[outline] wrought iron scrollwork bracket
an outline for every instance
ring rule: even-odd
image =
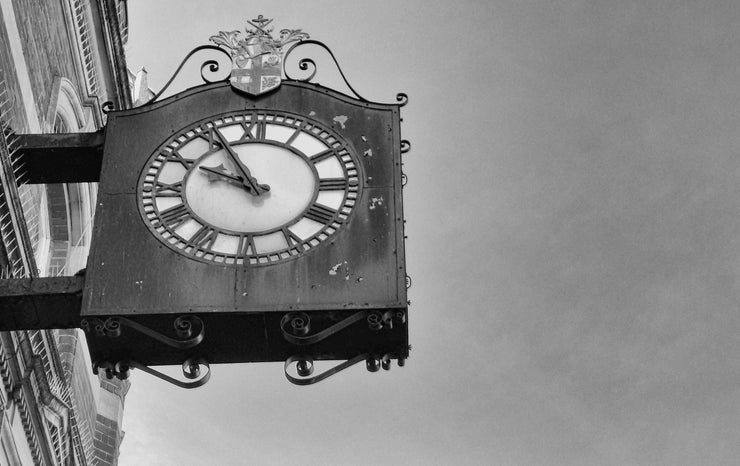
[[[284,365],[284,372],[287,379],[292,383],[296,385],[310,385],[321,381],[333,375],[364,360],[368,371],[373,372],[379,371],[381,367],[385,370],[390,370],[391,366],[392,355],[388,354],[381,356],[369,353],[364,353],[356,356],[316,375],[313,375],[314,369],[314,360],[310,356],[302,355],[291,356],[286,361]],[[290,373],[289,369],[295,362],[296,368],[297,376]],[[405,359],[398,359],[398,366],[405,366]]]
[[[206,50],[214,51],[226,56],[230,64],[232,59],[230,54],[224,50],[214,45],[207,44],[196,47],[187,54],[170,78],[160,91],[153,96],[145,105],[151,104],[161,97],[163,93],[167,90],[178,75],[184,66],[192,56],[201,51]],[[209,79],[205,74],[207,68],[209,73],[214,75],[220,71],[220,65],[218,61],[214,59],[209,59],[200,64],[200,69],[201,79],[206,83],[212,83],[228,79],[230,72],[219,78]]]
[[[343,362],[334,367],[312,377],[314,369],[314,360],[309,356],[292,356],[287,359],[284,365],[284,372],[287,379],[292,383],[296,385],[310,385],[321,381],[367,358],[369,354],[361,354],[351,359]],[[289,367],[296,362],[298,377],[289,373]]]
[[[186,349],[195,347],[203,341],[205,331],[203,321],[196,316],[189,315],[177,317],[174,322],[175,332],[178,338],[172,338],[150,328],[124,317],[110,317],[104,321],[96,318],[82,320],[81,327],[88,333],[92,332],[98,336],[115,338],[120,336],[124,326],[143,334],[153,339],[171,347],[179,349]]]
[[[322,330],[312,333],[312,328],[311,319],[309,315],[303,312],[293,312],[285,314],[281,320],[281,328],[283,336],[290,343],[303,346],[313,344],[323,340],[343,330],[351,325],[366,318],[368,326],[372,330],[380,330],[384,328],[393,328],[394,321],[405,322],[405,313],[401,310],[393,310],[382,313],[379,311],[368,311],[362,310]]]
[[[114,364],[109,362],[98,363],[93,366],[93,373],[98,374],[100,370],[104,370],[107,378],[111,379],[115,377],[122,380],[129,378],[131,368],[136,368],[167,382],[181,388],[190,389],[200,387],[209,381],[211,374],[210,366],[206,360],[202,358],[194,358],[186,360],[182,364],[183,377],[193,381],[181,381],[147,366],[132,360],[120,361]],[[201,370],[201,365],[207,369],[204,374]]]
[[[350,96],[368,104],[388,104],[369,100],[360,95],[351,85],[347,79],[336,57],[329,47],[322,42],[311,39],[303,39],[292,44],[283,55],[283,66],[282,71],[286,79],[299,82],[312,82],[317,73],[318,69],[316,62],[313,58],[307,57],[299,58],[297,63],[300,71],[308,72],[308,76],[300,77],[292,75],[286,67],[289,58],[300,48],[311,45],[319,47],[328,53],[345,85],[350,92]],[[203,51],[217,52],[223,56],[224,62],[234,64],[234,59],[231,54],[222,48],[215,45],[205,44],[192,49],[181,62],[171,77],[158,93],[153,96],[145,105],[151,104],[157,101],[170,86],[188,61],[197,53]],[[231,71],[223,70],[219,61],[214,58],[209,58],[200,65],[201,79],[206,83],[212,83],[229,79]],[[409,99],[406,93],[397,93],[396,102],[399,107],[405,106]],[[113,109],[107,102],[102,110],[107,113]],[[238,45],[231,44],[232,49]],[[216,43],[223,43],[223,41],[216,41]],[[206,72],[212,77],[207,77]]]
[[[115,110],[114,102],[110,101],[105,101],[101,106],[101,110],[103,114],[107,114]]]
[[[402,140],[401,141],[401,153],[404,154],[410,151],[411,148],[411,144],[409,140],[404,139]]]
[[[99,337],[116,338],[120,337],[123,331],[123,327],[127,327],[168,346],[181,350],[195,347],[203,341],[205,332],[203,321],[195,315],[178,316],[174,321],[174,330],[177,338],[173,338],[127,318],[118,316],[105,319],[90,318],[82,320],[81,326],[86,333]],[[210,378],[211,372],[208,362],[202,358],[191,358],[182,363],[182,369],[184,377],[193,381],[182,381],[160,372],[134,360],[126,359],[114,363],[109,361],[95,362],[93,368],[94,373],[98,374],[100,370],[104,370],[107,378],[127,379],[132,368],[139,369],[176,386],[189,389],[204,385]],[[200,366],[205,366],[207,370],[203,375]]]
[[[281,328],[284,338],[289,342],[296,345],[305,346],[319,342],[343,330],[351,325],[364,320],[371,331],[379,331],[385,329],[392,329],[395,323],[403,324],[406,320],[405,311],[396,309],[387,311],[367,310],[360,311],[324,329],[313,332],[310,315],[303,312],[293,312],[285,314],[281,320]],[[285,361],[284,372],[287,379],[292,383],[298,385],[310,385],[323,380],[347,368],[365,360],[367,369],[371,372],[375,372],[382,368],[389,371],[393,354],[386,354],[381,356],[371,353],[362,353],[314,376],[314,360],[311,356],[303,354],[291,356]],[[289,368],[295,363],[297,375],[290,374]],[[405,360],[401,357],[398,362],[399,367],[405,365]]]
[[[286,65],[290,56],[297,50],[302,47],[309,45],[314,45],[319,47],[328,53],[345,85],[353,95],[353,97],[363,102],[374,104],[381,103],[368,100],[359,94],[351,85],[347,79],[339,63],[331,49],[321,41],[310,39],[306,39],[293,44],[284,54],[284,70],[285,77],[289,80],[304,82],[311,82],[314,78],[318,70],[315,60],[309,57],[300,58],[298,61],[298,68],[302,71],[309,71],[308,76],[299,78],[289,73]],[[408,103],[408,95],[404,93],[397,93],[396,100],[401,108]]]
[[[360,311],[347,318],[342,320],[327,328],[315,333],[311,334],[311,319],[309,315],[302,312],[285,314],[281,320],[281,328],[284,338],[289,342],[298,345],[308,345],[316,343],[325,339],[330,336],[339,332],[349,326],[365,318],[367,314],[365,311]]]

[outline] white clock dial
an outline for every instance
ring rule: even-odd
[[[257,110],[219,115],[185,128],[169,139],[151,156],[140,177],[139,208],[144,220],[157,238],[173,250],[195,259],[223,264],[254,265],[275,263],[298,256],[317,246],[341,229],[350,216],[359,196],[359,166],[350,145],[331,130],[308,118],[277,111]]]
[[[185,194],[189,206],[196,215],[212,225],[224,230],[257,232],[270,230],[287,223],[306,209],[312,201],[316,185],[316,175],[310,163],[298,154],[279,146],[260,143],[234,145],[234,150],[258,181],[270,185],[270,190],[258,196],[251,195],[237,182],[224,182],[208,168],[224,167],[224,174],[236,174],[237,172],[223,149],[201,158],[187,175]]]

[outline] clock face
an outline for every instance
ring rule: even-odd
[[[190,258],[219,264],[248,265],[272,264],[294,258],[319,246],[342,228],[351,214],[360,194],[359,165],[351,145],[334,131],[307,117],[274,110],[249,110],[218,115],[182,129],[164,143],[149,159],[139,178],[139,211],[150,230],[166,246]]]

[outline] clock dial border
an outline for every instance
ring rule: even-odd
[[[338,232],[350,219],[361,197],[362,187],[362,166],[350,142],[326,125],[306,116],[281,110],[265,109],[247,109],[217,114],[193,123],[177,131],[158,147],[147,160],[139,176],[137,195],[138,210],[146,226],[159,242],[185,257],[210,264],[232,266],[256,266],[276,264],[297,258],[316,249]],[[188,178],[199,165],[199,161],[220,149],[220,143],[212,128],[223,128],[239,125],[244,131],[240,138],[230,141],[232,147],[256,143],[273,145],[287,150],[299,157],[310,167],[315,183],[311,200],[302,212],[281,225],[260,231],[235,231],[213,225],[203,219],[188,205],[186,191]],[[180,180],[168,183],[158,182],[164,166],[169,163],[181,164],[187,170]],[[311,136],[325,146],[325,150],[308,155],[294,145],[302,133]],[[335,158],[342,170],[343,178],[335,176],[320,177],[315,165],[331,157]],[[206,151],[192,158],[183,157],[177,150],[198,137],[209,143]],[[343,191],[342,199],[336,209],[317,202],[318,194],[325,191]],[[184,222],[194,220],[199,226],[196,232],[185,238],[176,231]],[[262,251],[256,244],[268,238],[278,242],[281,234],[284,244],[281,248]],[[294,227],[301,222],[315,222],[320,224],[312,234],[300,235]],[[218,237],[224,235],[235,246],[232,252],[214,249]],[[294,130],[284,140],[272,139],[268,134],[276,130],[270,126]],[[161,211],[157,205],[157,198],[179,198],[181,202]]]

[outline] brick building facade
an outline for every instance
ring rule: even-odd
[[[23,170],[14,147],[12,133],[87,132],[103,127],[105,120],[101,105],[109,100],[117,108],[131,107],[130,80],[123,54],[123,45],[127,38],[127,12],[124,0],[0,0],[0,189],[0,278],[71,275],[84,267],[90,240],[96,193],[95,184],[23,185]],[[128,382],[93,375],[82,332],[73,329],[8,332],[0,332],[0,465],[112,465],[117,463],[119,445],[122,440],[121,421]]]

